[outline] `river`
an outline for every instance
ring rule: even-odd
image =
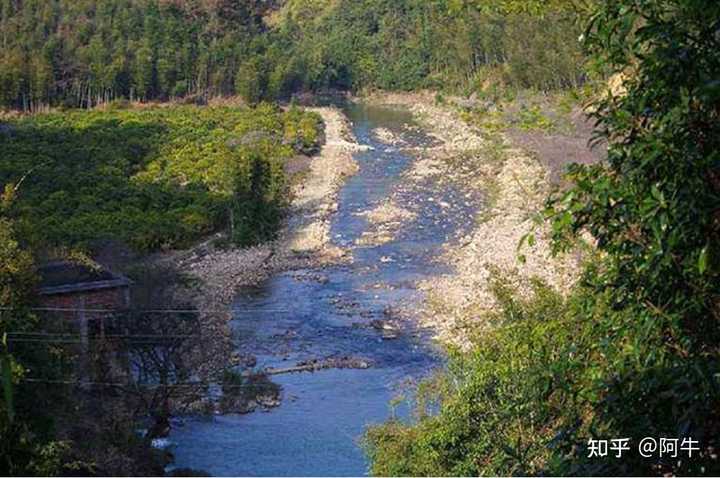
[[[407,418],[411,404],[407,399],[392,407],[390,401],[410,389],[412,384],[443,364],[442,354],[432,343],[429,332],[414,327],[406,319],[399,335],[370,326],[373,321],[386,319],[389,311],[415,311],[423,297],[414,284],[447,271],[447,267],[436,260],[443,244],[471,231],[480,200],[452,182],[442,181],[436,176],[410,181],[405,173],[412,167],[415,155],[379,140],[374,131],[383,127],[403,139],[404,145],[420,149],[437,143],[415,125],[409,112],[360,104],[349,104],[344,107],[358,142],[370,148],[354,155],[360,169],[342,188],[332,228],[333,242],[352,251],[353,264],[308,271],[293,271],[278,275],[260,287],[240,292],[235,302],[233,328],[239,349],[252,351],[261,367],[286,367],[306,359],[345,356],[359,357],[373,363],[369,369],[329,369],[316,372],[274,376],[272,380],[282,386],[282,405],[267,412],[182,419],[169,438],[175,458],[174,467],[199,469],[217,476],[354,476],[367,474],[368,464],[358,441],[368,425],[386,420],[392,414]],[[373,226],[362,214],[389,198],[416,215],[404,224],[393,240],[381,245],[357,245],[357,240]]]

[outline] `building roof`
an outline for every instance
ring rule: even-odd
[[[40,279],[38,292],[42,295],[49,295],[79,292],[103,289],[129,287],[130,281],[125,277],[114,273],[94,263],[84,263],[69,261],[54,261],[41,265],[38,269]]]

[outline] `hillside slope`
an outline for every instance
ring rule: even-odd
[[[331,88],[352,89],[376,88],[406,90],[424,87],[470,91],[495,83],[543,89],[576,86],[584,81],[583,59],[574,12],[557,8],[540,15],[486,11],[473,2],[408,0],[389,2],[374,0],[304,0],[239,2],[227,0],[58,0],[18,2],[0,2],[0,107],[37,110],[49,104],[88,107],[117,98],[148,100],[190,96],[204,98],[240,92],[249,102],[287,98],[297,91]]]

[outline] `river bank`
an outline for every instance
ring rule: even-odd
[[[439,341],[466,349],[471,346],[472,335],[487,324],[482,320],[497,304],[492,289],[492,279],[501,276],[525,295],[531,293],[533,279],[539,279],[558,291],[566,292],[577,279],[579,271],[579,255],[552,257],[547,225],[538,225],[534,219],[541,210],[557,176],[558,158],[552,163],[544,162],[526,149],[522,149],[507,135],[499,131],[482,130],[469,124],[461,116],[462,100],[451,98],[439,104],[436,93],[376,93],[366,98],[371,104],[391,105],[408,109],[420,124],[439,140],[439,144],[432,148],[416,151],[420,158],[407,174],[409,178],[433,176],[463,184],[469,189],[483,192],[484,208],[475,219],[476,225],[471,233],[446,244],[438,260],[452,267],[452,272],[420,283],[420,288],[426,292],[425,306],[421,318],[423,324],[434,329]],[[534,243],[518,249],[521,240],[529,233],[534,234]],[[517,258],[521,253],[524,258],[524,263]]]
[[[532,218],[551,186],[548,170],[537,159],[512,146],[500,135],[487,135],[464,121],[453,106],[435,103],[430,94],[420,95],[377,95],[345,106],[357,144],[347,146],[348,136],[336,129],[322,154],[349,156],[355,165],[340,188],[319,169],[294,207],[298,214],[290,218],[284,245],[269,257],[293,257],[288,268],[265,268],[269,274],[236,290],[230,318],[228,340],[233,354],[253,358],[253,368],[269,371],[279,388],[265,413],[187,417],[171,435],[177,466],[206,470],[215,475],[300,475],[357,475],[365,472],[366,461],[356,442],[369,424],[383,422],[390,416],[408,417],[411,412],[415,385],[443,363],[442,354],[433,344],[432,336],[447,344],[469,347],[473,331],[482,325],[483,314],[495,306],[489,282],[494,273],[508,275],[529,292],[531,279],[538,276],[559,290],[574,281],[576,259],[569,256],[564,270],[550,256],[545,231],[536,231],[538,239],[525,253],[525,265],[517,261],[517,243],[533,226]],[[324,191],[330,191],[335,200],[326,203]]]
[[[322,118],[324,126],[324,142],[318,154],[310,157],[298,157],[296,162],[304,165],[298,173],[299,178],[291,183],[291,202],[286,221],[276,240],[245,249],[229,247],[223,232],[190,249],[160,254],[141,264],[144,270],[152,270],[165,277],[165,284],[161,277],[153,279],[154,288],[169,296],[149,302],[172,304],[171,309],[177,309],[180,303],[199,311],[196,345],[191,348],[188,363],[199,380],[205,383],[221,383],[229,378],[234,381],[241,378],[228,376],[228,370],[235,370],[254,382],[263,381],[262,386],[252,385],[257,394],[231,393],[240,389],[232,384],[222,396],[207,392],[178,397],[172,409],[178,413],[204,413],[249,412],[259,408],[279,405],[278,388],[263,376],[262,370],[256,371],[256,357],[238,351],[234,343],[231,323],[234,316],[233,303],[241,288],[256,287],[282,272],[322,268],[352,261],[352,254],[331,243],[329,230],[332,216],[337,209],[338,192],[346,180],[356,172],[358,167],[353,158],[354,153],[363,149],[354,139],[348,120],[337,107],[319,107],[310,109]]]
[[[355,220],[363,220],[367,227],[350,244],[332,240],[331,225],[338,208],[338,192],[345,181],[360,169],[352,155],[370,151],[372,146],[359,145],[343,112],[334,107],[312,108],[326,123],[326,141],[319,155],[313,158],[303,179],[294,185],[292,206],[287,224],[277,241],[244,250],[223,250],[205,244],[178,259],[175,265],[191,274],[200,285],[190,292],[201,310],[213,311],[202,318],[216,363],[208,366],[209,370],[246,363],[256,366],[257,360],[252,350],[237,352],[229,325],[234,318],[230,305],[239,289],[257,287],[283,272],[295,271],[295,280],[327,282],[323,268],[353,263],[353,249],[379,248],[401,238],[408,227],[421,220],[438,223],[438,216],[450,214],[453,206],[469,207],[480,200],[482,207],[474,216],[466,218],[472,226],[439,243],[433,261],[447,271],[417,281],[416,286],[425,295],[419,312],[389,303],[391,314],[374,325],[392,336],[402,327],[397,317],[411,317],[423,327],[433,330],[438,341],[465,349],[470,348],[472,335],[485,326],[484,316],[498,306],[491,286],[494,278],[501,277],[524,294],[531,294],[533,280],[539,279],[563,293],[576,281],[579,268],[579,255],[552,258],[547,229],[534,221],[557,177],[557,161],[553,168],[528,151],[514,146],[512,140],[500,131],[486,131],[467,123],[455,98],[439,103],[434,92],[408,94],[378,93],[354,101],[407,112],[413,120],[395,128],[377,127],[368,133],[380,145],[415,158],[401,174],[401,186],[363,210],[354,213]],[[455,206],[432,194],[446,186],[460,190]],[[422,188],[424,184],[432,185],[425,205],[407,191]],[[535,242],[518,251],[519,242],[528,233],[534,233]],[[417,134],[427,134],[430,141],[418,143],[412,140]],[[382,264],[395,261],[390,255],[380,255]],[[372,286],[381,290],[389,286],[383,282]],[[524,263],[517,258],[522,252]]]
[[[412,409],[409,403],[412,386],[442,363],[442,352],[435,347],[428,331],[418,325],[416,314],[425,296],[416,284],[451,271],[436,258],[445,243],[470,232],[481,203],[479,195],[470,195],[458,184],[429,176],[407,180],[419,159],[413,152],[437,146],[438,140],[428,135],[406,110],[370,106],[361,102],[348,104],[342,109],[352,122],[352,131],[360,146],[352,156],[359,168],[339,189],[336,212],[329,211],[329,227],[314,228],[306,237],[329,238],[331,249],[345,252],[330,263],[279,272],[256,286],[241,287],[232,305],[231,337],[234,353],[255,358],[254,368],[272,373],[272,381],[279,385],[282,404],[259,413],[188,416],[170,434],[177,467],[201,468],[215,475],[363,475],[366,471],[367,462],[358,441],[369,424],[382,422],[392,415],[407,417]],[[380,241],[364,241],[377,231],[378,221],[397,222],[388,238]],[[383,140],[385,129],[402,141],[402,148]]]
[[[197,295],[201,303],[207,301],[214,305],[230,304],[238,287],[257,285],[280,271],[330,264],[347,258],[346,252],[331,244],[329,238],[329,224],[332,213],[337,210],[337,192],[346,179],[358,170],[352,157],[353,153],[363,149],[353,138],[347,120],[337,108],[323,107],[309,109],[321,116],[325,125],[325,143],[317,156],[310,158],[310,165],[302,180],[293,185],[291,194],[292,200],[286,225],[280,233],[277,240],[247,249],[226,249],[213,247],[212,242],[206,243],[175,258],[175,263],[200,281],[202,285]]]

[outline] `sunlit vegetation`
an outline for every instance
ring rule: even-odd
[[[584,81],[583,54],[578,38],[581,32],[574,10],[562,8],[549,9],[542,16],[520,11],[509,13],[481,8],[480,2],[404,0],[396,2],[372,0],[355,1],[345,0],[311,2],[290,0],[274,17],[269,46],[263,53],[265,61],[266,94],[272,97],[302,85],[307,89],[340,88],[364,89],[371,88],[410,90],[426,87],[456,91],[471,91],[490,85],[535,88],[545,90],[579,85]]]
[[[639,475],[718,474],[720,269],[720,3],[714,0],[673,1],[589,0],[295,0],[279,1],[183,0],[0,0],[0,108],[35,112],[57,107],[53,112],[4,120],[0,125],[0,185],[9,185],[0,205],[0,304],[20,311],[0,317],[0,331],[33,327],[34,317],[21,309],[29,303],[34,276],[28,247],[83,246],[116,238],[143,252],[187,246],[211,232],[226,228],[235,244],[245,246],[275,237],[289,198],[284,166],[294,154],[314,152],[321,136],[319,117],[293,109],[285,112],[264,102],[289,99],[296,93],[340,89],[435,90],[476,96],[493,105],[464,112],[467,119],[491,132],[512,126],[525,131],[562,131],[563,115],[550,115],[532,102],[513,112],[503,108],[517,90],[528,89],[537,94],[578,91],[589,79],[621,78],[622,88],[595,98],[589,110],[598,124],[598,138],[610,145],[606,162],[572,167],[560,192],[549,199],[545,212],[557,251],[571,249],[581,237],[593,236],[594,248],[580,282],[566,298],[538,283],[531,298],[523,298],[497,277],[498,309],[486,317],[469,353],[453,352],[447,372],[425,386],[412,421],[395,419],[369,430],[365,443],[375,475]],[[3,340],[0,344],[3,400],[0,404],[0,435],[0,464],[12,472],[30,474],[68,473],[68,444],[53,440],[53,417],[36,411],[56,396],[17,388],[25,366],[58,362],[10,351]],[[588,439],[629,438],[635,447],[643,437],[697,439],[700,447],[692,459],[643,458],[634,449],[622,458],[589,458]],[[239,94],[251,108],[184,106],[129,108],[119,98],[143,102],[186,98],[186,103],[204,104],[210,97]]]
[[[587,45],[599,67],[607,73],[623,74],[625,91],[600,96],[593,109],[601,137],[609,141],[608,161],[590,166],[573,165],[568,178],[573,185],[549,200],[546,215],[552,225],[556,248],[566,250],[584,232],[597,239],[597,252],[591,256],[581,282],[567,299],[538,284],[533,298],[523,299],[500,281],[498,310],[488,316],[470,354],[456,354],[447,373],[432,390],[435,407],[419,407],[415,422],[392,421],[368,431],[366,444],[375,475],[715,475],[720,468],[717,458],[720,362],[717,323],[720,318],[719,237],[720,172],[719,113],[720,36],[720,5],[713,1],[676,2],[665,0],[642,2],[616,0],[600,3],[590,21]],[[677,439],[685,448],[676,458],[656,452],[644,458],[636,448],[644,437]],[[591,457],[589,439],[609,440],[628,437],[631,449],[621,456]],[[696,440],[692,457],[687,451],[689,439]]]
[[[267,2],[194,1],[172,0],[37,0],[27,1],[1,0],[0,8],[0,104],[32,110],[47,103],[86,107],[121,97],[143,100],[193,95],[215,95],[233,92],[235,74],[241,62],[255,50],[252,44],[256,35],[262,30],[261,16]]]
[[[299,152],[312,150],[317,144],[320,124],[319,117],[294,110],[286,113],[272,106],[265,105],[255,109],[219,108],[184,106],[132,109],[114,108],[87,112],[80,110],[23,117],[3,124],[0,134],[0,184],[17,183],[24,177],[12,210],[20,235],[29,243],[46,246],[88,245],[98,239],[119,239],[142,251],[184,246],[208,233],[229,226],[242,246],[270,238],[276,233],[282,211],[288,200],[284,169],[285,161]]]
[[[486,8],[482,2],[453,0],[402,0],[398,1],[362,0],[260,2],[165,0],[52,0],[16,2],[0,1],[0,106],[34,111],[49,104],[84,108],[117,99],[158,100],[190,96],[203,98],[238,93],[251,103],[284,98],[302,90],[383,88],[408,90],[427,87],[457,91],[500,86],[529,87],[544,90],[576,86],[585,81],[577,11],[569,1],[537,5],[532,2],[507,2],[504,10]]]
[[[275,237],[289,198],[284,163],[294,155],[316,151],[320,135],[320,117],[292,108],[286,111],[267,104],[255,108],[176,106],[134,108],[121,102],[102,110],[77,110],[21,117],[0,124],[0,183],[5,184],[0,202],[0,414],[0,469],[11,475],[104,474],[161,475],[164,457],[149,445],[149,439],[137,433],[138,405],[115,391],[100,399],[73,386],[78,356],[60,339],[47,341],[42,338],[49,331],[71,335],[70,322],[34,311],[36,272],[32,253],[59,247],[81,249],[107,239],[125,242],[140,252],[189,245],[214,229],[227,228],[234,243],[242,247]],[[168,324],[166,334],[185,330],[172,324],[173,316],[153,317],[150,332],[157,334],[159,324]],[[173,279],[162,269],[162,283],[145,292],[151,296]],[[102,365],[103,342],[91,352],[94,361]],[[142,324],[126,321],[134,334],[143,333]],[[148,350],[161,353],[163,348],[155,345]]]

